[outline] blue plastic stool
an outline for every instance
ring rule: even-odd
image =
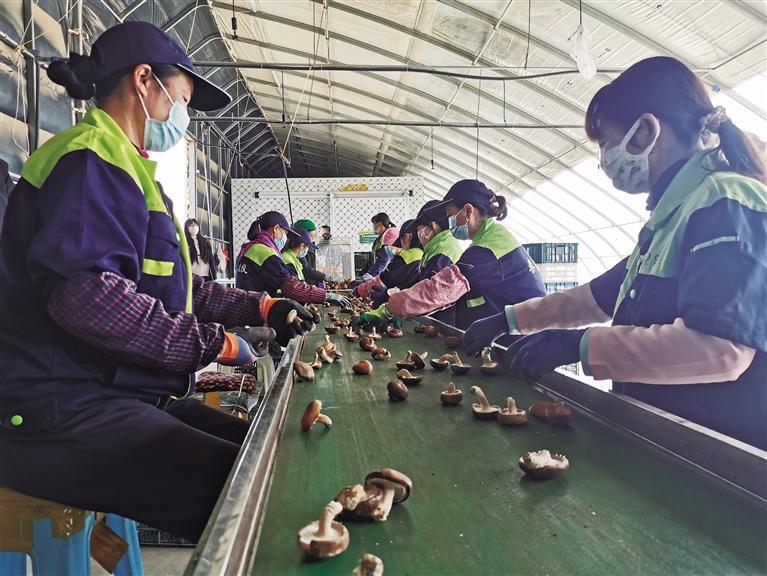
[[[27,496],[5,488],[0,487],[0,507],[4,511],[0,518],[0,576],[26,576],[27,556],[31,557],[33,576],[59,576],[63,574],[78,576],[90,576],[90,539],[95,521],[94,513]],[[143,576],[136,522],[108,513],[106,519],[107,526],[128,543],[128,549],[113,573],[118,576]]]
[[[112,514],[107,514],[106,519],[107,526],[128,543],[128,549],[117,565],[114,572],[114,576],[143,576],[143,572],[137,526],[135,521]]]

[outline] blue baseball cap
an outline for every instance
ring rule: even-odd
[[[232,100],[229,94],[200,75],[196,70],[183,48],[161,29],[148,22],[140,21],[132,21],[122,23],[108,29],[93,43],[89,59],[91,63],[93,82],[97,83],[118,71],[141,64],[163,64],[176,66],[186,72],[191,78],[194,84],[193,94],[189,106],[194,109],[204,111],[216,110],[229,104]]]
[[[440,222],[445,219],[444,211],[437,210],[442,205],[442,201],[436,200],[430,200],[423,205],[419,211],[416,218],[413,223],[414,227],[425,225],[432,221]]]
[[[430,208],[430,210],[437,208],[443,207],[451,203],[460,206],[462,206],[468,203],[475,205],[485,205],[495,197],[495,193],[479,180],[466,179],[457,182],[451,186],[442,201]]]
[[[286,218],[282,213],[275,211],[269,211],[262,214],[257,220],[262,231],[275,226],[279,226],[287,231],[289,235],[295,238],[300,237],[300,234],[290,226]]]
[[[311,239],[309,233],[309,231],[303,228],[295,228],[294,230],[298,236],[298,240],[305,245],[313,250],[317,250],[317,247]]]

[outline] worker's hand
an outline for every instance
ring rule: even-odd
[[[373,306],[377,308],[388,302],[389,296],[387,287],[381,286],[376,286],[371,289],[368,294],[372,301]]]
[[[352,321],[351,325],[353,329],[359,325],[366,327],[376,327],[376,329],[384,330],[387,326],[391,324],[397,327],[401,327],[403,323],[403,319],[392,315],[385,304],[376,309],[362,314],[357,318]]]
[[[235,327],[226,333],[224,345],[217,359],[219,363],[230,366],[240,366],[253,363],[259,358],[265,356],[268,350],[268,342],[276,337],[274,329],[262,327]]]
[[[315,319],[312,313],[295,301],[288,299],[279,298],[270,300],[267,316],[267,323],[269,327],[273,328],[276,333],[275,341],[282,346],[286,346],[291,339],[296,336],[312,330],[314,327]],[[295,310],[295,314],[291,313]]]
[[[338,306],[342,308],[351,308],[352,304],[350,300],[344,296],[331,292],[327,292],[326,297],[326,301],[334,305]]]
[[[510,368],[513,375],[519,378],[532,382],[539,380],[543,374],[550,372],[560,366],[580,362],[580,342],[587,329],[572,330],[564,329],[550,329],[523,337],[512,345],[508,351],[509,357],[513,358]]]
[[[491,342],[500,336],[508,333],[508,324],[506,315],[504,311],[499,313],[476,321],[471,324],[464,334],[462,341],[464,347],[468,354],[473,356],[479,354],[484,347],[489,346]]]
[[[368,273],[365,273],[362,278],[363,282],[367,282],[371,280],[373,280],[374,277]]]

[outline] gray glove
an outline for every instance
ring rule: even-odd
[[[342,308],[351,308],[352,304],[349,299],[341,295],[330,292],[326,293],[326,301],[334,305],[338,306]]]

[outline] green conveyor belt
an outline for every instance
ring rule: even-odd
[[[421,386],[411,388],[407,402],[393,403],[387,399],[386,383],[395,376],[395,363],[409,348],[435,356],[447,351],[442,340],[426,340],[407,324],[405,338],[381,341],[394,355],[391,361],[374,363],[374,373],[367,377],[352,375],[351,364],[369,355],[337,335],[332,338],[345,354],[343,362],[322,368],[313,383],[295,382],[278,454],[253,574],[349,575],[363,553],[370,552],[383,558],[386,574],[762,574],[767,572],[767,511],[764,504],[637,438],[580,413],[571,429],[558,429],[533,419],[524,429],[477,421],[471,416],[469,387],[480,384],[493,404],[512,394],[524,408],[542,396],[528,385],[502,376],[487,379],[476,370],[465,376],[434,372],[427,364]],[[378,467],[393,467],[411,476],[415,486],[410,500],[395,507],[385,523],[346,523],[352,540],[347,552],[335,558],[317,562],[304,556],[297,544],[297,530],[318,517],[323,508],[345,485],[363,482],[366,473]],[[542,482],[525,479],[516,462],[524,452],[544,448],[568,455],[572,467],[565,477]],[[329,430],[318,424],[308,433],[301,432],[298,424],[307,402],[319,398],[335,425]],[[464,390],[464,402],[457,408],[442,407],[438,393],[451,379]],[[305,361],[324,335],[321,329],[308,336],[302,357]]]

